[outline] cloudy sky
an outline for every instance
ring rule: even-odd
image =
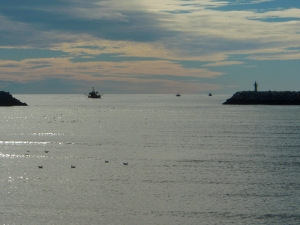
[[[76,94],[87,93],[94,87],[101,93],[108,94],[136,93],[141,94],[174,94],[178,92],[185,94],[200,94],[204,93],[229,94],[242,90],[252,90],[254,81],[259,82],[259,90],[283,90],[300,91],[300,0],[120,0],[0,0],[0,90],[18,94],[37,93],[53,93],[57,94],[72,93]]]

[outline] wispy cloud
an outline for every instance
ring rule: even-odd
[[[226,66],[235,65],[244,64],[243,62],[233,61],[227,61],[223,62],[221,61],[219,62],[211,63],[203,65],[204,66],[211,67]]]

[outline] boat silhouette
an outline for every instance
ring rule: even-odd
[[[100,94],[96,91],[94,90],[94,86],[93,89],[88,95],[87,94],[88,98],[97,98],[95,99],[99,98],[100,99],[101,98],[101,94]]]

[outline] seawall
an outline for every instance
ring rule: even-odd
[[[8,92],[0,91],[0,106],[27,106],[27,104],[26,103],[22,103],[22,102],[15,98]]]
[[[276,92],[278,91],[262,91],[258,92],[252,91],[243,91],[241,92],[236,92],[231,98],[226,100],[223,104],[245,105],[256,105],[260,104],[267,105],[300,105],[300,92],[282,91]]]

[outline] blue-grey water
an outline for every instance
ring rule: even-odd
[[[0,107],[0,114],[0,224],[77,224],[156,225],[225,224],[300,224],[300,106],[230,106],[221,104],[231,96],[221,95],[208,96],[202,95],[183,95],[179,97],[172,95],[104,95],[102,99],[88,99],[83,95],[14,95],[20,100],[27,103],[29,107]]]

